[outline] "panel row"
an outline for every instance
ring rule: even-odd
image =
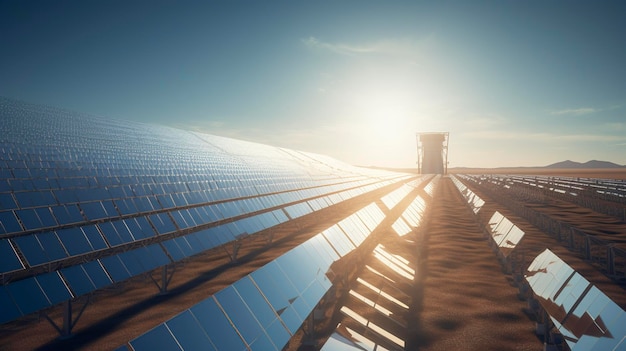
[[[487,229],[494,243],[499,249],[500,253],[506,258],[517,246],[526,233],[512,223],[510,220],[497,211],[496,211],[489,220],[487,225]]]
[[[411,298],[396,287],[399,286],[411,286],[414,282],[415,270],[409,266],[409,261],[403,257],[392,253],[383,246],[379,244],[372,253],[371,259],[356,281],[349,291],[349,298],[340,310],[344,317],[329,340],[323,345],[322,350],[360,350],[368,350],[405,349],[404,331],[408,326],[405,316],[409,311],[408,303]],[[371,265],[376,265],[377,269],[373,269]],[[359,331],[351,330],[350,326]],[[365,277],[373,282],[369,283]]]
[[[70,257],[115,247],[152,237],[182,230],[205,226],[218,221],[263,210],[296,199],[292,196],[278,194],[259,198],[247,199],[150,215],[146,216],[103,222],[97,224],[63,229],[28,235],[19,236],[12,239],[0,239],[0,249],[7,254],[0,262],[0,273],[5,273],[49,263]],[[318,210],[386,185],[388,182],[369,184],[357,189],[353,189],[329,196],[318,198],[286,207],[285,210],[291,219],[313,212],[312,204]],[[14,249],[20,250],[25,259],[23,263]],[[301,192],[297,195],[314,195],[309,192]]]
[[[332,263],[354,250],[371,232],[369,227],[378,225],[384,218],[384,214],[374,203],[361,210],[321,233],[224,289],[129,342],[128,346],[123,346],[119,350],[131,349],[136,351],[168,348],[174,350],[281,350],[300,327],[303,322],[332,285],[326,275]]]
[[[146,257],[145,247],[124,252],[89,262],[83,265],[64,268],[60,270],[65,281],[69,285],[67,299],[75,298],[101,288],[153,270],[154,269],[189,257],[261,231],[302,215],[302,213],[284,208],[285,212],[278,210],[244,218],[227,224],[196,231],[151,245],[147,247],[154,257],[152,260]],[[184,210],[168,214],[162,213],[149,216],[101,223],[93,225],[17,237],[10,240],[0,239],[0,264],[3,274],[53,262],[91,252],[115,247],[154,236],[158,236],[189,228],[194,224],[194,215]],[[336,242],[337,247],[342,253],[349,252],[361,243],[377,223],[382,220],[382,212],[373,212],[367,208],[357,213],[361,221],[349,217],[337,225],[337,230],[344,230],[349,233],[350,240]],[[29,304],[37,309],[20,307],[16,299],[7,299],[1,303],[8,309],[17,312],[5,315],[0,323],[4,323],[38,310],[52,306],[62,301],[49,301],[49,304],[40,303],[43,299],[35,298],[38,302]],[[101,283],[75,287],[71,282],[72,278],[65,272],[80,272],[87,265],[97,267],[99,263],[104,269],[104,274],[97,272],[98,280],[85,273],[88,279],[73,279],[74,283],[91,279]],[[371,184],[356,190],[349,190],[335,195],[335,201],[342,201],[372,190],[384,185],[378,184]],[[41,275],[11,283],[2,287],[11,291],[14,286],[21,286],[26,281],[37,282]],[[333,204],[333,200],[320,197],[316,203]],[[37,283],[41,286],[39,295],[46,295],[47,284]],[[309,213],[313,211],[306,201],[301,206],[307,206]]]
[[[0,287],[0,294],[7,297],[0,299],[0,310],[9,312],[0,315],[0,324],[57,304],[61,302],[87,294],[99,289],[128,279],[230,242],[242,236],[252,234],[289,220],[282,211],[273,211],[227,224],[181,236],[155,244],[141,247],[85,263],[64,268],[60,270],[23,279]],[[55,254],[59,256],[62,249],[55,245],[42,245],[39,241],[28,249],[28,258],[39,259]],[[0,262],[5,266],[20,264],[15,255],[15,250],[8,241],[0,241]],[[78,230],[77,236],[85,233],[82,228]]]
[[[455,176],[453,174],[451,178],[454,184],[461,193],[474,213],[477,214],[485,203],[485,201],[483,200],[472,191]]]
[[[536,298],[549,315],[551,320],[564,338],[571,351],[582,350],[623,350],[626,346],[626,312],[622,309],[597,288],[547,248],[533,260],[526,272],[526,280],[529,284]]]
[[[401,215],[394,223],[391,228],[400,236],[404,236],[412,232],[416,228],[420,226],[425,210],[426,206],[426,202],[418,195],[409,205]]]
[[[126,216],[138,215],[160,211],[192,206],[214,206],[206,204],[229,198],[236,198],[249,196],[249,194],[241,194],[239,189],[224,189],[232,193],[220,199],[204,196],[203,192],[191,193],[178,193],[122,198],[122,199],[85,202],[76,202],[76,199],[67,198],[58,201],[60,206],[55,199],[54,204],[36,208],[0,210],[0,234],[13,234],[25,231],[32,231],[104,220]],[[371,180],[360,180],[358,181],[317,187],[224,202],[217,204],[217,208],[223,212],[221,219],[243,214],[262,210],[280,205],[351,188],[371,184]],[[0,203],[10,201],[0,196]],[[41,195],[43,193],[32,193]]]

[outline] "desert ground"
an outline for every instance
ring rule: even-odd
[[[322,300],[325,318],[314,323],[312,335],[299,331],[284,349],[289,350],[319,350],[340,323],[386,348],[402,348],[389,339],[361,326],[341,311],[345,306],[401,340],[406,350],[543,350],[543,338],[535,333],[535,317],[520,294],[514,274],[505,273],[486,235],[484,224],[497,209],[526,233],[518,248],[526,265],[545,248],[549,248],[625,310],[626,304],[623,280],[611,278],[596,265],[587,261],[509,209],[483,189],[465,184],[486,202],[477,216],[472,212],[450,178],[445,176],[440,178],[431,198],[422,187],[416,189],[389,212],[379,199],[401,184],[392,185],[272,228],[274,239],[269,245],[263,232],[244,244],[238,260],[231,263],[226,248],[207,252],[177,266],[168,293],[161,296],[149,277],[142,277],[95,294],[76,326],[74,338],[57,341],[55,331],[42,316],[5,324],[0,331],[0,350],[51,350],[64,349],[112,350],[232,283],[295,246],[369,204],[376,201],[387,217],[368,239],[349,259],[333,268],[344,273],[348,281]],[[532,203],[535,208],[581,229],[594,228],[596,233],[611,232],[611,239],[626,243],[626,223],[559,199],[547,199],[542,203]],[[475,174],[499,173],[508,174],[533,174],[589,178],[626,179],[625,170],[461,169],[460,173]],[[427,210],[420,227],[401,238],[390,227],[417,195],[426,200]],[[399,275],[379,260],[374,250],[381,247],[388,253],[404,261],[413,273],[413,278]],[[403,303],[406,307],[399,307],[357,283],[363,280],[374,284]],[[355,296],[363,296],[393,312],[387,316],[381,315]],[[59,323],[62,311],[58,308],[47,313]]]

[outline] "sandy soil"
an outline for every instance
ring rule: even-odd
[[[537,350],[542,348],[540,341],[533,331],[533,324],[525,312],[526,303],[517,298],[518,289],[513,285],[510,277],[503,274],[499,263],[474,215],[465,204],[460,194],[449,179],[444,178],[440,183],[432,205],[431,216],[424,230],[427,244],[425,270],[419,273],[423,276],[423,295],[422,310],[418,316],[419,326],[407,345],[413,350]]]
[[[470,182],[466,183],[475,193],[487,202],[480,211],[481,222],[486,222],[496,210],[500,212],[526,233],[516,250],[521,258],[520,267],[527,267],[536,256],[547,248],[552,251],[576,270],[624,309],[626,309],[626,286],[623,281],[611,279],[604,274],[600,268],[586,261],[578,254],[571,251],[562,244],[537,228],[528,223],[525,219],[518,216],[477,187]],[[600,214],[583,207],[562,201],[548,198],[542,203],[527,203],[529,207],[588,232],[606,240],[611,240],[621,245],[626,239],[626,224],[606,215]]]

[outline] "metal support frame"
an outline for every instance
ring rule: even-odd
[[[226,252],[230,259],[233,263],[237,262],[238,254],[241,247],[242,246],[241,239],[235,239],[232,243],[233,252],[231,254],[228,250],[226,246],[228,245],[223,245],[223,248],[225,252]]]
[[[615,265],[615,244],[610,244],[607,248],[607,270],[609,275],[614,275],[616,274]]]
[[[81,317],[86,308],[89,304],[91,300],[91,294],[88,294],[84,303],[80,309],[77,315],[73,319],[73,304],[72,300],[68,300],[63,303],[63,322],[61,327],[46,313],[42,312],[43,317],[48,321],[59,334],[59,339],[63,340],[73,337],[72,331],[75,326]]]
[[[166,265],[161,268],[161,272],[160,283],[152,274],[148,274],[152,280],[159,289],[159,295],[165,295],[169,293],[168,288],[169,284],[171,281],[175,272],[175,265]],[[170,269],[171,266],[171,271]]]

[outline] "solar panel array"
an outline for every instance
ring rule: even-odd
[[[337,328],[322,347],[320,351],[348,351],[352,350],[357,351],[383,351],[387,349],[359,333],[352,329],[339,324]]]
[[[552,322],[563,336],[571,351],[584,350],[623,350],[626,346],[626,313],[603,293],[551,251],[547,249],[537,256],[527,269],[526,279],[533,291],[535,297],[549,315]]]
[[[497,210],[490,218],[486,225],[486,229],[494,243],[504,258],[508,257],[522,239],[525,233]],[[478,196],[473,192],[454,175],[450,178],[461,193],[474,213],[478,214],[485,202],[485,201]]]
[[[0,323],[4,323],[200,253],[396,182],[408,179],[408,175],[352,167],[327,157],[205,134],[131,122],[122,122],[87,116],[63,110],[28,104],[0,98],[0,283]]]
[[[408,325],[404,317],[408,312],[410,297],[396,287],[405,284],[413,284],[415,270],[409,266],[409,261],[400,256],[391,253],[383,245],[377,245],[372,254],[373,258],[386,272],[381,272],[368,265],[356,281],[353,288],[349,290],[350,300],[339,309],[344,316],[343,321],[338,325],[335,331],[323,346],[321,350],[358,350],[361,346],[366,350],[405,349],[405,333]],[[395,298],[402,296],[402,300]]]
[[[440,175],[435,175],[431,182],[424,187],[424,191],[432,198],[437,185],[441,177]]]
[[[390,349],[397,350],[405,348],[405,333],[408,325],[404,317],[408,312],[411,298],[398,287],[407,284],[414,285],[415,270],[410,266],[410,262],[399,255],[393,254],[380,243],[372,252],[370,263],[379,264],[379,271],[367,263],[349,291],[350,301],[341,307],[340,311],[343,315],[343,319],[320,349],[325,351],[346,350],[385,350]],[[426,207],[426,201],[418,194],[392,225],[392,229],[400,236],[404,236],[420,226]],[[389,209],[395,208],[410,192],[396,190],[395,193],[391,193],[386,197],[395,204]],[[431,195],[440,177],[433,177],[425,187]],[[360,314],[355,309],[366,312]],[[385,206],[389,207],[389,203],[385,201]],[[418,184],[412,184],[415,188]]]
[[[131,341],[119,349],[131,349],[135,351],[160,349],[179,350],[281,350],[333,284],[326,275],[333,263],[356,249],[384,219],[385,214],[373,203],[350,216],[231,285]]]
[[[389,210],[393,208],[412,191],[415,190],[415,184],[411,185],[412,184],[404,184],[404,185],[392,192],[382,197],[381,200]]]
[[[546,195],[574,203],[582,207],[586,207],[601,213],[618,218],[622,221],[626,220],[626,214],[623,209],[623,205],[626,204],[626,182],[622,180],[598,179],[544,176],[506,175],[483,175],[479,176],[473,175],[471,179],[488,184],[498,188],[507,190],[517,197],[541,199]]]
[[[405,210],[401,215],[394,223],[392,227],[399,236],[403,236],[411,232],[416,228],[420,226],[425,210],[426,206],[426,202],[418,195]]]
[[[525,233],[499,212],[497,210],[489,220],[487,227],[493,241],[499,249],[501,254],[506,258],[516,247],[523,238]]]
[[[474,213],[477,214],[485,203],[485,201],[478,196],[455,176],[453,175],[450,177],[454,184],[461,193]]]
[[[587,260],[601,267],[606,272],[608,276],[620,279],[626,275],[626,244],[617,236],[584,228],[579,228],[578,224],[563,220],[562,216],[555,216],[547,212],[542,211],[533,206],[528,206],[528,202],[545,201],[546,194],[553,196],[554,192],[550,189],[538,190],[536,186],[527,185],[521,188],[513,183],[507,182],[505,178],[491,175],[487,176],[463,175],[464,179],[470,181],[511,210],[516,214],[565,245],[569,249],[580,254]],[[608,209],[619,209],[619,216],[613,216],[619,218],[626,215],[622,205],[602,200],[597,200],[593,194],[593,198],[586,196],[570,196],[567,201],[571,201],[583,207],[587,204],[609,204]],[[620,232],[621,228],[619,223],[610,223],[605,221],[604,226],[611,226],[610,231]],[[599,209],[594,206],[589,207],[595,211]],[[598,211],[606,214],[614,211]],[[566,211],[572,210],[561,206]],[[578,203],[585,198],[584,203]]]
[[[626,203],[626,180],[609,179],[561,177],[555,176],[538,176],[506,175],[498,178],[504,179],[511,184],[517,183],[535,187],[548,189],[555,192],[564,194],[568,193],[575,196],[583,195],[590,192],[596,193],[603,198],[612,201]]]

